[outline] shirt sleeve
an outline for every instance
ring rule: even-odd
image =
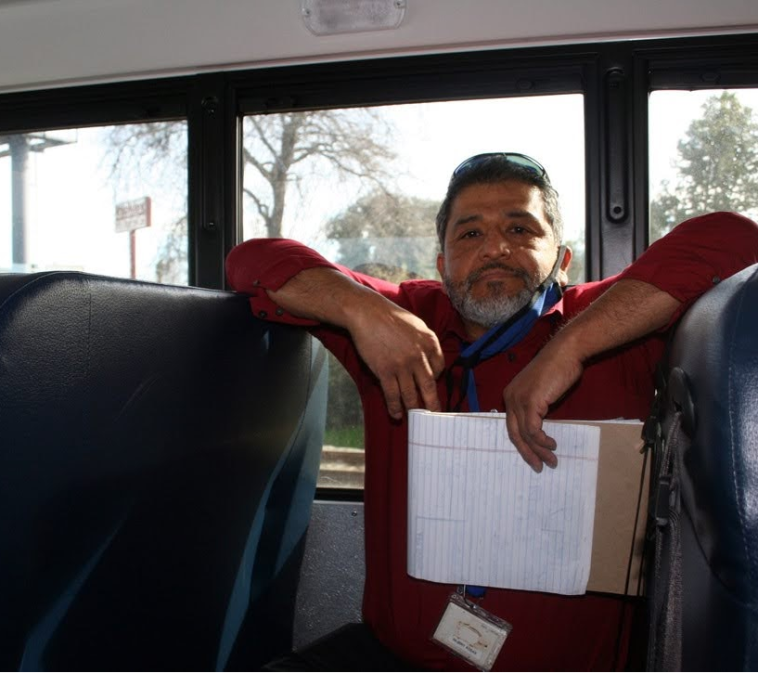
[[[687,220],[650,246],[635,262],[617,276],[615,280],[632,279],[647,282],[668,293],[682,303],[670,322],[676,321],[696,299],[714,285],[743,269],[758,262],[758,224],[745,217],[731,212],[716,212]]]
[[[226,274],[230,287],[235,291],[249,295],[252,312],[260,318],[301,326],[317,326],[318,322],[293,316],[282,309],[268,295],[267,290],[276,291],[292,278],[302,271],[314,268],[330,268],[343,273],[362,285],[370,287],[389,299],[399,302],[399,287],[395,284],[352,271],[348,268],[331,262],[314,250],[294,240],[271,238],[249,239],[231,250],[226,260]]]

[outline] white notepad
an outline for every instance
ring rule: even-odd
[[[585,593],[590,569],[597,483],[600,428],[588,425],[544,422],[544,430],[557,441],[558,469],[546,468],[538,475],[525,463],[507,436],[504,413],[437,413],[413,409],[409,414],[408,574],[420,579],[453,584],[465,584],[575,595]]]

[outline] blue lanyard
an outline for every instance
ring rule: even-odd
[[[482,361],[504,351],[520,342],[529,332],[537,320],[541,316],[556,304],[561,296],[560,286],[556,283],[552,283],[541,292],[522,315],[514,321],[495,326],[475,341],[462,349],[459,358],[464,367],[462,386],[465,386],[470,411],[480,411],[473,368]]]
[[[446,377],[448,400],[448,411],[460,411],[464,399],[468,398],[470,411],[480,411],[474,375],[474,369],[480,362],[506,350],[521,341],[529,332],[539,317],[555,305],[562,295],[562,290],[559,284],[550,278],[535,293],[530,303],[524,307],[507,321],[492,328],[473,343],[463,346],[459,356],[447,370]],[[460,384],[460,390],[457,402],[453,405],[453,370],[460,365],[463,369]]]

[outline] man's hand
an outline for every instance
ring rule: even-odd
[[[557,459],[555,455],[556,442],[543,431],[542,424],[551,404],[557,401],[581,377],[583,370],[582,361],[565,356],[551,343],[543,349],[527,367],[514,378],[504,391],[503,396],[507,413],[506,420],[509,437],[525,461],[538,473],[542,471],[543,463],[552,468],[557,467]]]
[[[420,318],[376,294],[377,300],[367,301],[361,310],[356,312],[347,326],[360,355],[379,380],[384,394],[388,411],[393,418],[400,419],[404,409],[423,407],[438,412],[441,408],[437,393],[436,380],[444,368],[444,358],[437,337]],[[420,392],[422,404],[418,404]]]
[[[435,381],[444,369],[444,357],[437,337],[422,320],[370,288],[363,286],[336,270],[328,268],[312,268],[298,273],[277,291],[269,291],[269,296],[281,306],[294,315],[331,324],[348,330],[360,356],[379,380],[384,394],[389,415],[398,420],[402,417],[403,409],[423,407],[436,412],[441,409]]]
[[[553,467],[557,466],[557,459],[553,452],[556,448],[555,441],[544,432],[542,424],[551,404],[557,402],[580,378],[588,359],[609,350],[629,343],[667,325],[679,306],[679,301],[651,284],[625,278],[616,283],[558,333],[504,391],[509,437],[526,462],[537,472],[541,472],[543,463]]]

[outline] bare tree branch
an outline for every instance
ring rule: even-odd
[[[247,116],[243,122],[244,136],[240,151],[245,170],[242,191],[245,200],[252,206],[250,210],[265,228],[268,236],[281,236],[289,193],[294,187],[301,195],[311,176],[333,175],[336,180],[356,185],[356,195],[371,189],[387,194],[394,178],[390,165],[396,157],[390,145],[391,127],[378,109],[353,108],[349,109],[309,111]],[[140,175],[143,180],[157,171],[171,171],[176,180],[185,179],[187,160],[186,122],[170,121],[111,126],[106,136],[108,169],[112,180],[127,182]],[[169,240],[161,247],[165,255],[176,258],[178,237],[174,226]],[[171,264],[159,262],[161,275],[165,277]]]
[[[263,186],[253,187],[254,180],[247,181],[245,193],[255,205],[269,236],[280,236],[288,191],[293,184],[299,187],[304,168],[323,173],[326,166],[342,181],[352,179],[367,182],[383,192],[394,176],[388,166],[396,158],[387,141],[389,126],[375,110],[366,109],[285,112],[284,114],[250,117],[246,121],[244,160],[267,185],[265,195],[261,190]],[[269,208],[261,208],[264,202]]]

